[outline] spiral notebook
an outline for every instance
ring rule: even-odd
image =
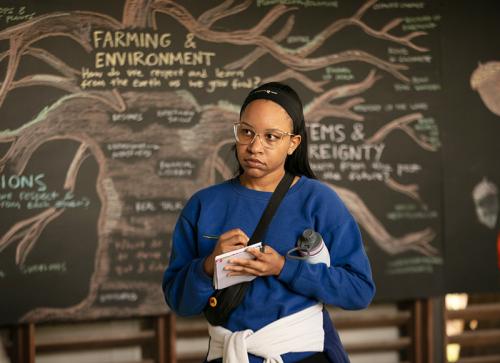
[[[251,259],[256,259],[253,255],[246,251],[247,249],[252,248],[260,248],[263,243],[259,242],[246,247],[219,255],[215,257],[215,265],[213,278],[213,282],[215,289],[219,290],[235,284],[247,281],[251,281],[257,277],[255,276],[226,276],[230,271],[223,270],[225,269],[223,268],[229,264],[228,260],[232,258]]]

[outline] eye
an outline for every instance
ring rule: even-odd
[[[252,129],[247,128],[243,127],[240,128],[240,133],[244,136],[249,137],[253,137],[255,133]]]
[[[265,135],[266,142],[267,141],[271,142],[275,142],[281,139],[281,135],[275,132],[267,132]]]

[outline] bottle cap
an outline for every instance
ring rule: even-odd
[[[319,234],[312,229],[305,229],[299,241],[299,245],[300,249],[310,251],[317,247],[321,242],[321,238]]]

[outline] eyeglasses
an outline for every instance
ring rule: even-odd
[[[261,142],[264,147],[270,149],[276,148],[282,141],[285,136],[295,136],[294,134],[276,129],[265,130],[262,134],[257,133],[254,129],[247,125],[238,122],[233,124],[234,131],[234,135],[237,143],[245,145],[250,144],[254,142],[257,136],[259,136]]]

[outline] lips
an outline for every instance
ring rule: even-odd
[[[246,165],[247,165],[250,167],[256,168],[260,168],[264,166],[265,164],[259,160],[258,159],[250,158],[249,158],[244,160]]]

